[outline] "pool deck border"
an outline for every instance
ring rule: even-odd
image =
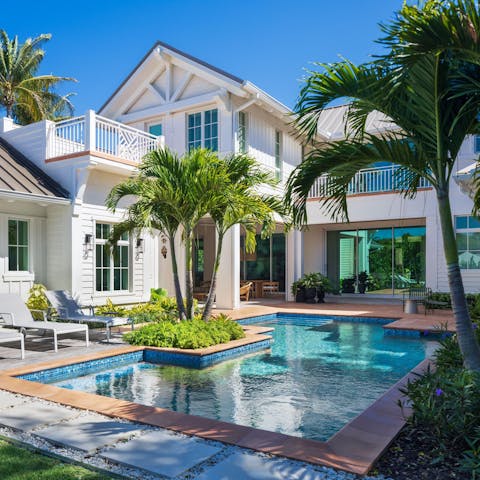
[[[83,392],[69,390],[51,385],[15,378],[21,375],[93,360],[144,350],[152,347],[142,347],[124,346],[101,352],[26,366],[0,372],[0,388],[15,393],[39,398],[76,408],[93,411],[108,416],[156,426],[185,434],[222,442],[258,451],[325,466],[361,475],[365,475],[402,429],[410,412],[408,408],[401,410],[397,402],[403,398],[400,389],[410,380],[433,365],[429,359],[423,361],[396,383],[382,396],[325,442],[311,440],[187,414]],[[228,344],[210,347],[210,352],[225,350]],[[252,333],[246,337],[265,337],[264,332]],[[303,309],[291,309],[288,313],[308,313]],[[382,315],[358,315],[376,317],[387,317]],[[315,310],[316,314],[326,314],[326,312]],[[248,318],[252,316],[248,314],[237,318]],[[281,309],[275,309],[279,313],[286,311]],[[337,315],[349,315],[339,311]],[[336,315],[333,311],[328,315]],[[203,355],[197,351],[195,355]]]

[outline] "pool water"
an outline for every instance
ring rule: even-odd
[[[295,318],[291,317],[258,324],[275,328],[272,334],[274,341],[272,349],[230,360],[202,370],[146,363],[137,363],[54,383],[62,387],[169,409],[181,412],[316,440],[326,440],[378,398],[390,387],[421,361],[433,347],[432,342],[410,337],[385,336],[382,325],[344,321],[333,321],[327,318]]]

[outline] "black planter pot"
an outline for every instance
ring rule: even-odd
[[[322,287],[321,289],[317,289],[317,303],[325,303],[325,299],[324,301],[325,296],[325,292]]]
[[[306,288],[305,291],[305,302],[308,303],[315,303],[315,301],[317,290],[316,288]]]
[[[366,290],[366,284],[364,283],[359,283],[358,286],[358,293],[363,294],[365,294]]]
[[[355,293],[355,287],[352,283],[352,285],[349,284],[342,287],[342,292],[345,293]]]
[[[299,288],[296,293],[295,297],[295,301],[298,303],[304,303],[305,301],[305,289],[303,288]]]

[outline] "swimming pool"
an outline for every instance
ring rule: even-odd
[[[316,440],[326,440],[354,417],[364,410],[390,387],[426,357],[433,343],[424,339],[384,335],[382,324],[389,321],[376,319],[340,318],[309,315],[279,315],[255,319],[249,319],[248,323],[273,327],[274,342],[270,350],[250,354],[203,369],[194,369],[132,360],[127,364],[111,367],[81,376],[76,373],[74,378],[65,378],[72,375],[67,370],[61,379],[57,376],[53,384],[57,386],[169,409],[181,412]]]

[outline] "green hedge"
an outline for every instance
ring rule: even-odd
[[[126,333],[123,338],[127,342],[133,345],[161,347],[169,347],[185,349],[197,349],[228,342],[229,341],[245,337],[245,333],[239,324],[223,315],[221,315],[208,321],[202,321],[200,317],[180,322],[170,319],[165,319],[144,326],[135,331]]]

